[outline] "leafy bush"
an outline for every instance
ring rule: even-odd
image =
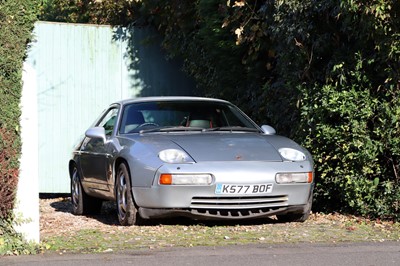
[[[1,171],[0,182],[0,217],[5,218],[9,216],[14,204],[15,195],[18,179],[18,166],[15,159],[18,158],[18,148],[17,146],[18,142],[14,142],[14,135],[2,128],[0,128],[0,167]]]
[[[308,102],[302,107],[303,118],[307,118],[309,133],[306,137],[304,144],[314,153],[319,177],[315,193],[319,201],[318,205],[321,210],[341,210],[358,213],[367,216],[399,219],[399,205],[400,193],[398,180],[399,160],[399,108],[400,104],[398,96],[394,97],[390,100],[382,99],[382,95],[360,88],[368,88],[372,87],[366,76],[360,75],[360,71],[349,72],[353,77],[339,88],[331,84],[326,84],[322,88],[304,89],[304,102]],[[398,90],[391,91],[397,94]]]
[[[21,234],[16,232],[14,229],[13,224],[15,224],[15,221],[10,219],[0,219],[0,256],[9,255],[22,255],[35,254],[39,252],[41,248],[39,245],[32,243],[26,243]]]
[[[12,227],[13,217],[12,212],[14,204],[16,188],[18,180],[19,158],[21,147],[21,142],[19,134],[20,102],[22,84],[21,80],[22,74],[22,66],[26,53],[27,44],[30,38],[36,16],[37,6],[36,1],[32,0],[11,1],[3,0],[0,3],[0,103],[1,101],[0,110],[1,115],[0,118],[0,255],[28,253],[32,251],[31,246],[26,244],[22,239],[21,235],[17,234]]]
[[[321,210],[333,210],[346,211],[367,216],[399,219],[400,188],[399,183],[399,144],[400,139],[399,120],[399,91],[400,69],[399,22],[396,18],[400,12],[399,3],[390,1],[373,2],[357,1],[341,1],[335,4],[309,1],[303,3],[295,8],[282,7],[280,17],[294,24],[293,18],[305,26],[292,31],[289,39],[296,40],[297,51],[293,44],[284,50],[286,56],[304,64],[290,71],[298,74],[298,78],[287,76],[291,85],[295,85],[299,109],[299,122],[295,132],[287,132],[301,142],[315,155],[317,169],[316,206]],[[290,59],[277,64],[291,65]],[[281,117],[282,113],[275,113],[276,121]],[[279,97],[273,101],[279,101]]]
[[[40,20],[59,22],[84,23],[123,25],[133,21],[134,8],[136,1],[122,0],[105,1],[87,0],[45,0],[40,7]]]
[[[11,1],[0,1],[0,57],[0,100],[3,104],[0,107],[0,170],[1,174],[0,179],[1,184],[0,205],[0,218],[6,218],[12,209],[14,193],[18,175],[20,147],[19,126],[20,110],[19,106],[22,86],[21,80],[22,74],[22,66],[26,53],[26,49],[36,17],[35,11],[37,7],[35,1],[24,0],[19,2]]]

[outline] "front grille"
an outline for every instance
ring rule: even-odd
[[[282,195],[278,196],[268,196],[246,197],[193,197],[191,203],[191,209],[216,209],[220,210],[227,209],[225,210],[234,209],[254,209],[273,208],[277,208],[284,207],[288,206],[288,199],[287,195]]]
[[[193,197],[191,203],[190,210],[192,214],[197,215],[224,219],[231,219],[254,218],[273,215],[277,213],[281,213],[287,210],[288,204],[288,195],[280,195],[278,196],[268,196],[246,197]]]
[[[217,218],[215,217],[222,218],[230,218],[230,219],[234,218],[238,219],[245,218],[269,216],[285,211],[288,207],[273,207],[269,208],[265,208],[245,209],[231,209],[227,210],[223,209],[191,209],[191,214],[211,217]]]

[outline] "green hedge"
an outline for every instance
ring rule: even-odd
[[[288,32],[283,36],[275,35],[285,56],[277,60],[287,79],[281,81],[295,88],[294,98],[299,111],[297,117],[297,127],[285,131],[304,144],[312,153],[316,161],[317,184],[315,196],[317,209],[324,210],[345,211],[375,218],[400,219],[399,209],[400,199],[399,179],[400,133],[399,127],[400,117],[399,93],[400,69],[400,19],[400,3],[396,1],[287,1],[276,10],[274,15],[280,19],[271,31]],[[273,110],[272,115],[278,124],[282,113]],[[288,65],[296,65],[288,72],[283,68]],[[279,94],[275,100],[272,96],[266,103],[272,100],[278,103],[280,99]],[[300,25],[295,28],[285,27],[288,25]],[[288,40],[296,40],[292,44]]]
[[[19,105],[21,96],[22,83],[21,79],[22,75],[22,67],[23,61],[26,55],[27,44],[31,38],[31,34],[36,17],[37,4],[33,0],[15,1],[3,1],[0,2],[0,101],[2,104],[0,106],[0,170],[1,174],[0,217],[5,217],[9,215],[13,201],[11,196],[14,192],[18,177],[20,146],[19,127],[20,109]]]
[[[19,122],[20,116],[20,103],[22,84],[21,80],[23,61],[26,55],[26,50],[37,14],[37,3],[33,0],[24,0],[18,1],[8,0],[1,0],[0,5],[0,115],[0,224],[0,255],[11,254],[30,253],[32,248],[27,248],[20,235],[15,232],[11,224],[13,217],[12,211],[14,205],[16,188],[18,181],[19,161],[21,146]]]

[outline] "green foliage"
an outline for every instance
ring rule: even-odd
[[[83,23],[106,24],[110,24],[117,25],[115,24],[125,25],[133,20],[134,11],[136,8],[136,1],[122,0],[105,1],[87,0],[45,0],[40,7],[40,20],[59,22]]]
[[[361,214],[365,216],[391,218],[399,219],[400,188],[399,179],[400,132],[399,123],[400,116],[399,101],[400,60],[399,53],[399,22],[396,18],[399,14],[399,4],[388,1],[362,3],[355,1],[343,1],[336,16],[340,17],[331,26],[336,37],[336,44],[326,64],[322,66],[325,74],[320,77],[321,82],[315,78],[308,84],[303,84],[298,87],[302,94],[301,119],[301,127],[305,133],[304,143],[314,155],[317,163],[318,182],[316,192],[317,201],[319,208],[331,210],[342,210]]]
[[[4,128],[0,127],[0,167],[1,171],[0,182],[0,219],[3,218],[9,217],[10,213],[13,209],[16,189],[18,180],[18,152],[20,148],[18,142],[14,142],[15,134],[12,132],[6,131]]]
[[[184,68],[188,73],[196,78],[200,87],[202,87],[207,95],[215,95],[220,97],[225,94],[235,94],[238,87],[237,80],[232,79],[230,75],[225,75],[228,71],[232,75],[241,75],[241,55],[242,51],[241,47],[235,45],[235,38],[231,34],[229,30],[225,28],[221,28],[221,22],[227,13],[227,9],[221,3],[224,1],[203,0],[195,2],[189,1],[169,0],[167,1],[145,1],[141,10],[143,15],[148,16],[147,20],[156,25],[165,37],[163,45],[171,56],[178,56],[184,58]],[[210,88],[221,88],[217,91]]]
[[[14,230],[13,225],[15,222],[10,219],[0,219],[0,256],[9,255],[22,255],[35,254],[40,251],[40,246],[36,244],[31,243],[27,243],[23,239],[22,235],[18,233]]]
[[[0,255],[11,254],[26,254],[32,252],[32,248],[23,241],[21,236],[15,232],[12,226],[13,217],[12,212],[15,199],[15,193],[18,180],[19,158],[21,146],[21,142],[19,134],[19,126],[20,110],[19,106],[22,86],[21,78],[23,61],[26,54],[26,50],[36,18],[37,4],[35,0],[23,0],[19,1],[3,0],[0,3],[0,103],[1,101],[0,110],[1,115],[0,118]]]
[[[0,188],[0,218],[7,218],[13,205],[15,188],[17,183],[19,163],[20,144],[19,129],[19,123],[20,111],[19,107],[22,85],[21,79],[22,75],[22,66],[25,56],[28,43],[36,16],[37,5],[35,1],[26,0],[17,2],[11,1],[1,1],[0,6],[0,100],[3,104],[0,107],[0,174],[1,172],[0,180],[1,184]]]
[[[284,61],[285,65],[295,65],[287,57],[302,63],[289,71],[298,74],[297,78],[286,72],[286,82],[296,86],[294,93],[298,99],[299,121],[295,131],[286,132],[303,143],[314,155],[317,169],[316,205],[318,209],[347,211],[373,217],[399,218],[399,139],[399,83],[398,20],[394,19],[399,13],[399,5],[389,8],[391,2],[387,1],[364,3],[353,1],[342,1],[334,6],[325,5],[323,9],[310,1],[310,5],[285,10],[288,22],[295,23],[291,18],[296,18],[298,24],[308,25],[290,32],[290,38],[295,41],[291,48],[284,47],[285,57],[279,59]],[[272,115],[279,118],[282,114],[273,111]],[[279,101],[279,96],[272,101]]]
[[[353,77],[339,87],[328,83],[322,87],[308,88],[303,88],[303,97],[302,116],[309,132],[305,138],[304,144],[313,152],[317,167],[318,176],[316,190],[317,203],[320,208],[326,210],[339,210],[353,212],[367,216],[399,219],[399,200],[400,193],[398,180],[399,160],[399,99],[397,95],[388,101],[382,98],[382,94],[376,94],[364,88],[371,88],[372,84],[365,75],[359,75],[363,71],[358,70],[347,73]]]

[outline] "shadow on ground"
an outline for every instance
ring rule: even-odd
[[[168,225],[190,225],[217,226],[223,226],[246,225],[254,225],[269,224],[278,223],[277,219],[269,218],[256,219],[234,220],[220,220],[216,221],[208,220],[195,220],[184,217],[177,217],[175,218],[153,219],[148,221],[145,226]],[[95,219],[100,222],[109,225],[119,225],[119,220],[118,222],[117,215],[116,205],[114,202],[106,201],[102,205],[101,213],[97,215],[87,215],[86,217],[90,218]],[[55,209],[56,212],[60,212],[71,213],[72,207],[71,202],[69,196],[64,198],[60,198],[60,200],[51,203],[50,206]]]

